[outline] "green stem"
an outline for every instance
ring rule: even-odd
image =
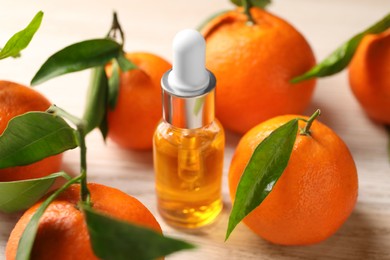
[[[63,117],[67,119],[75,125],[78,126],[85,123],[82,122],[84,121],[79,118],[71,114],[60,108],[55,105],[51,105],[47,110],[46,112],[59,116]]]
[[[121,46],[123,46],[125,41],[124,33],[119,22],[117,15],[118,14],[114,11],[113,15],[113,19],[111,27],[107,35],[107,37],[109,37],[117,41],[118,43],[117,36],[117,32],[119,31],[120,38],[120,42]]]
[[[87,170],[86,155],[87,147],[86,149],[85,138],[85,131],[84,127],[81,127],[77,126],[80,137],[79,142],[80,140],[80,149],[81,175],[81,195],[82,201],[86,203],[88,205],[90,205],[90,193],[88,189],[87,182]]]
[[[84,121],[74,116],[62,109],[54,105],[53,105],[46,111],[49,113],[64,117],[70,121],[76,126],[77,130],[77,134],[80,150],[80,168],[81,176],[80,174],[81,186],[81,198],[84,203],[90,204],[90,193],[87,186],[87,172],[86,153],[87,149],[86,147],[85,138],[86,134],[85,125]]]
[[[310,129],[312,124],[317,117],[321,114],[320,109],[317,109],[312,115],[306,122],[305,128],[301,129],[300,134],[303,135],[310,136]]]
[[[251,0],[244,0],[242,1],[244,9],[244,13],[247,15],[248,19],[247,24],[250,25],[254,25],[255,23],[253,18],[251,14],[250,15],[250,10],[252,6],[251,2],[249,1]]]

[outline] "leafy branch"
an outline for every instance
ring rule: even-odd
[[[7,212],[16,211],[30,206],[44,194],[57,177],[67,178],[67,182],[43,201],[27,225],[20,239],[17,251],[17,260],[29,260],[39,225],[39,221],[50,204],[65,190],[75,183],[81,183],[81,203],[91,239],[92,245],[101,245],[93,248],[96,255],[109,259],[117,259],[121,257],[136,257],[133,259],[151,259],[164,256],[180,250],[194,248],[194,246],[186,242],[166,237],[154,231],[107,216],[95,211],[91,205],[87,182],[87,165],[86,161],[85,128],[84,121],[55,106],[51,106],[47,112],[30,112],[13,118],[4,132],[0,137],[0,142],[2,149],[0,153],[0,166],[5,167],[12,167],[34,162],[39,160],[76,147],[80,147],[80,174],[72,179],[64,172],[53,174],[43,178],[13,182],[6,182],[0,183],[0,194],[6,194],[0,197],[0,210]],[[74,130],[67,122],[76,126]],[[7,154],[11,150],[18,151],[13,153]],[[123,240],[129,242],[124,244]],[[103,232],[99,227],[104,228]]]
[[[36,73],[31,82],[32,85],[36,85],[58,76],[88,69],[92,69],[88,91],[86,107],[84,112],[83,119],[85,122],[85,128],[86,134],[98,127],[105,139],[108,131],[107,120],[107,109],[115,109],[118,98],[119,90],[119,80],[120,70],[125,72],[137,68],[137,66],[126,58],[123,48],[124,42],[124,34],[118,20],[116,13],[114,12],[112,25],[106,37],[107,38],[88,40],[76,43],[66,47],[57,52],[48,58]],[[110,61],[112,64],[112,76],[109,80],[105,67]],[[120,38],[117,43],[118,33]]]

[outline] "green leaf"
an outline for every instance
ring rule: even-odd
[[[249,1],[250,6],[258,7],[263,9],[272,2],[270,1],[272,0],[246,0],[246,1]],[[241,6],[245,5],[243,3],[244,0],[230,0],[231,2],[237,6]]]
[[[242,0],[230,0],[234,5],[238,6],[242,6],[243,5]]]
[[[103,137],[104,141],[106,140],[109,129],[107,115],[107,111],[106,109],[105,114],[102,121],[101,122],[99,126],[99,129]]]
[[[20,51],[21,51],[26,48],[31,41],[34,35],[39,28],[42,21],[43,16],[43,12],[39,11],[34,17],[27,27],[13,35],[7,42],[0,52],[0,60],[11,56],[16,57],[20,56]]]
[[[382,32],[390,28],[390,13],[381,20],[362,32],[356,35],[346,42],[321,62],[305,73],[304,74],[294,78],[290,81],[293,83],[298,83],[302,81],[317,77],[323,77],[332,75],[337,73],[343,70],[349,64],[352,59],[355,52],[362,39],[368,34],[377,34]]]
[[[118,63],[115,59],[112,64],[112,73],[110,78],[109,79],[109,91],[108,100],[109,108],[113,110],[115,109],[118,99],[119,95],[120,81],[120,72]]]
[[[68,179],[70,177],[63,172],[58,173],[54,173],[45,177],[20,181],[4,182],[0,182],[0,211],[8,213],[20,211],[28,208],[38,201],[44,195],[54,182],[56,178],[61,177]]]
[[[95,211],[87,205],[80,205],[83,208],[92,245],[95,255],[106,260],[117,260],[124,259],[140,260],[155,259],[181,250],[194,248],[194,246],[186,242],[166,237],[148,228],[135,225],[106,216]]]
[[[108,39],[95,39],[81,42],[71,45],[61,50],[50,57],[48,59],[41,67],[34,77],[31,82],[32,85],[36,85],[57,76],[98,66],[103,66],[112,59],[117,57],[122,51],[122,47],[115,41]]]
[[[273,188],[275,184],[287,166],[295,141],[298,129],[298,119],[293,119],[275,130],[257,146],[245,169],[238,185],[233,207],[229,219],[228,227],[226,235],[226,241],[238,223],[257,207],[261,204],[262,201],[266,198]]]
[[[5,168],[9,167],[25,165],[38,161],[47,157],[61,153],[69,149],[73,149],[78,145],[74,129],[69,126],[62,118],[43,112],[29,112],[10,119],[8,126],[0,137],[0,168]]]
[[[38,228],[40,219],[49,205],[53,201],[65,190],[74,183],[79,182],[82,177],[78,176],[70,180],[59,189],[50,195],[39,207],[35,213],[32,217],[24,230],[18,245],[17,251],[16,260],[29,260]]]
[[[222,10],[224,11],[220,11],[213,14],[204,20],[197,28],[198,31],[200,31],[212,20],[217,17],[230,11],[231,10]]]
[[[271,0],[250,0],[250,1],[252,5],[252,6],[264,9],[270,4],[271,4]]]
[[[122,71],[125,72],[133,69],[137,69],[138,67],[132,62],[126,58],[123,52],[120,52],[116,59]]]
[[[104,121],[106,114],[107,105],[108,85],[108,81],[105,70],[105,66],[100,66],[93,69],[91,74],[90,83],[87,95],[87,102],[84,114],[83,119],[86,123],[86,133],[88,133],[97,127],[101,126]],[[102,132],[104,137],[105,134]]]

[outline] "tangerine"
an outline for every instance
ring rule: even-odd
[[[0,81],[0,134],[2,134],[6,128],[10,119],[16,116],[32,111],[45,111],[50,107],[51,103],[41,94],[31,88],[9,81]],[[32,164],[24,166],[11,167],[3,169],[0,169],[0,181],[3,182],[38,178],[43,177],[55,172],[59,172],[62,162],[62,154],[52,156]]]
[[[345,221],[351,213],[356,203],[358,190],[358,183],[357,172],[354,161],[346,145],[330,128],[315,120],[311,126],[309,137],[298,133],[288,165],[268,196],[264,199],[262,203],[244,218],[243,222],[259,236],[273,243],[285,245],[305,245],[317,243],[326,239],[336,232]],[[299,117],[294,115],[285,115],[268,120],[256,126],[243,136],[238,145],[232,160],[229,172],[229,187],[232,200],[235,196],[237,185],[244,170],[256,147],[264,139],[275,129],[293,119]],[[304,127],[304,122],[299,121],[300,127]]]
[[[120,74],[120,86],[118,100],[115,109],[108,112],[108,124],[109,128],[108,137],[120,146],[124,148],[137,149],[151,149],[154,131],[162,115],[162,106],[160,81],[162,76],[171,66],[167,61],[153,54],[147,53],[129,53],[125,56],[134,63],[138,68]]]
[[[248,25],[247,16],[243,13],[241,8],[227,12],[213,19],[201,30],[206,40],[206,67],[214,73],[217,79],[216,104],[216,115],[223,125],[230,130],[240,133],[244,133],[259,123],[275,116],[291,113],[302,113],[308,105],[311,99],[315,84],[315,80],[310,80],[294,85],[289,82],[293,77],[301,74],[315,65],[315,59],[312,50],[305,39],[292,25],[278,17],[262,9],[253,7],[250,11],[255,23],[254,25]]]
[[[390,124],[390,40],[390,28],[384,32],[376,35],[366,35],[360,43],[349,66],[349,78],[350,86],[355,96],[369,117],[380,123]]]
[[[56,260],[69,259],[99,259],[94,254],[91,245],[88,232],[83,213],[76,207],[80,199],[80,185],[77,184],[72,186],[65,191],[54,201],[49,206],[40,220],[38,231],[35,240],[31,255],[31,259],[47,260],[58,259]],[[150,211],[140,202],[135,198],[117,189],[98,184],[89,183],[88,186],[91,196],[91,201],[95,210],[113,217],[150,228],[160,233],[162,232],[160,226]],[[15,260],[19,240],[26,226],[42,202],[39,202],[26,211],[17,223],[11,234],[6,247],[6,260]]]

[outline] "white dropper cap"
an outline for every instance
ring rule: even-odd
[[[182,96],[194,96],[203,91],[208,86],[210,78],[209,74],[205,67],[205,49],[206,45],[203,36],[198,31],[191,29],[185,29],[176,34],[173,41],[173,63],[172,70],[169,74],[167,83],[173,91]]]

